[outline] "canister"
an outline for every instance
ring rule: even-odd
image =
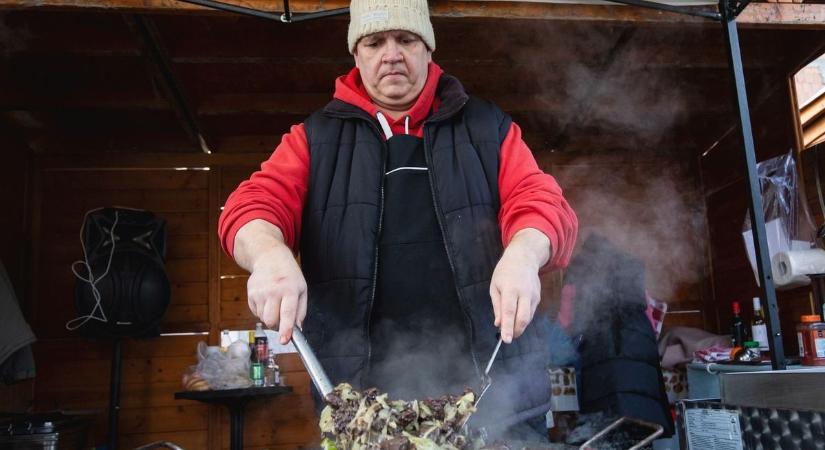
[[[825,324],[820,319],[819,315],[803,315],[800,322],[796,327],[801,363],[802,365],[819,366],[825,366]]]

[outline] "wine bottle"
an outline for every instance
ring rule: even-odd
[[[732,305],[733,309],[733,315],[731,328],[732,342],[732,347],[742,347],[746,339],[746,331],[744,323],[740,316],[740,306],[738,301],[734,301]]]
[[[768,334],[766,324],[765,317],[759,297],[753,297],[753,314],[751,322],[751,330],[752,340],[758,342],[760,351],[765,351],[769,350]]]

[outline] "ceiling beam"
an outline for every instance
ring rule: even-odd
[[[132,17],[126,17],[126,22],[138,36],[142,43],[147,62],[166,97],[175,111],[181,126],[187,134],[195,147],[206,153],[211,153],[209,139],[205,134],[202,125],[190,106],[182,87],[171,67],[168,54],[161,41],[160,34],[149,17],[137,16]]]
[[[616,5],[591,5],[558,3],[439,0],[430,7],[434,17],[484,17],[489,18],[640,23],[676,23],[713,24],[710,20],[659,11]],[[38,9],[105,10],[121,12],[175,13],[180,14],[196,12],[218,14],[228,14],[175,0],[0,0],[0,9]],[[738,22],[744,26],[776,28],[800,28],[825,29],[825,4],[771,3],[751,3],[739,17]],[[348,0],[292,0],[289,9],[295,13],[306,13],[349,6]],[[282,4],[268,0],[227,0],[228,3],[269,12],[280,12]]]

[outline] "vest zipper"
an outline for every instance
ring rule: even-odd
[[[434,179],[434,173],[428,138],[429,134],[425,124],[423,136],[424,140],[424,154],[428,169],[428,180],[429,180],[435,213],[442,235],[442,240],[450,267],[459,304],[465,317],[465,328],[469,331],[470,351],[477,377],[482,377],[482,373],[473,346],[473,326],[471,317],[467,309],[456,279],[456,269],[451,255],[444,224],[436,194],[436,189]]]
[[[372,362],[371,357],[372,348],[370,331],[372,314],[377,287],[377,276],[379,261],[379,253],[383,222],[385,177],[387,162],[387,154],[388,150],[386,141],[378,128],[371,120],[367,121],[378,135],[382,146],[382,153],[381,158],[382,164],[379,200],[379,207],[377,233],[374,248],[374,262],[371,292],[369,304],[367,312],[365,332],[367,339],[367,370],[362,373],[361,382],[362,388],[365,388],[365,374],[370,371]]]

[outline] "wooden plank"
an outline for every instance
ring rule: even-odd
[[[144,408],[130,408],[122,409],[120,413],[119,432],[125,434],[190,431],[197,431],[205,432],[207,426],[208,406],[203,404],[185,405]]]
[[[50,258],[57,261],[72,261],[82,258],[82,248],[78,237],[80,224],[75,224],[71,227],[68,222],[59,226],[64,229],[69,229],[69,231],[50,231],[44,241],[49,250]],[[208,249],[207,250],[208,238],[207,233],[197,233],[197,230],[192,230],[196,233],[188,234],[168,233],[167,238],[167,245],[166,256],[167,260],[187,258],[202,258],[207,257]],[[52,223],[49,225],[54,226],[59,224]],[[199,216],[205,214],[193,213]],[[180,227],[175,225],[176,231]],[[167,226],[169,231],[169,222]]]
[[[250,310],[247,301],[239,301],[237,302],[221,302],[220,307],[221,317],[221,321],[227,321],[240,322],[254,324],[257,320]]]
[[[210,323],[209,314],[209,306],[205,304],[199,305],[181,305],[171,304],[164,315],[162,322],[164,325],[169,324],[207,323]]]
[[[45,169],[70,167],[81,168],[103,168],[163,168],[186,167],[207,167],[211,165],[257,165],[271,156],[271,152],[260,153],[204,154],[200,153],[180,154],[156,153],[151,152],[138,154],[133,153],[113,154],[78,155],[58,155],[38,157],[34,163]]]
[[[825,30],[825,4],[798,4],[776,3],[750,3],[738,17],[736,22],[746,26],[752,26],[776,28],[800,28]]]
[[[220,301],[222,304],[226,302],[241,302],[246,305],[247,299],[247,288],[248,276],[238,276],[240,277],[225,278],[221,279],[220,294]]]
[[[201,236],[205,236],[208,230],[208,221],[206,211],[191,211],[185,212],[168,211],[155,214],[167,222],[168,246],[167,257],[173,257],[173,252],[182,256],[207,256],[192,252],[192,246],[200,245]],[[77,205],[61,215],[52,210],[43,212],[49,217],[48,223],[44,224],[46,235],[42,238],[51,241],[67,240],[62,245],[68,246],[76,244],[79,250],[79,234],[86,211],[81,205]],[[49,195],[73,198],[72,192],[50,192]],[[179,249],[177,241],[184,241]],[[173,192],[168,195],[175,195]]]
[[[118,445],[122,448],[134,448],[154,442],[159,441],[169,441],[183,448],[190,449],[203,449],[208,448],[206,434],[202,431],[184,431],[180,432],[149,433],[131,434],[120,434]]]
[[[320,439],[320,432],[316,421],[306,417],[285,418],[280,420],[267,420],[267,411],[262,411],[256,408],[257,405],[251,405],[248,412],[248,423],[244,431],[244,445],[263,446],[268,444],[283,445],[293,445],[293,448],[309,447],[317,444]],[[228,448],[228,442],[224,442],[223,448]],[[228,428],[228,422],[224,426]]]
[[[183,259],[166,261],[166,270],[170,280],[176,282],[204,282],[208,281],[208,258],[194,258],[192,259]]]
[[[248,272],[239,266],[228,256],[222,253],[221,255],[220,268],[220,276],[247,276],[250,274]]]
[[[479,1],[449,1],[432,4],[431,13],[434,17],[487,17],[574,21],[590,21],[628,23],[685,23],[712,26],[712,22],[705,19],[641,8],[607,5],[588,5]],[[153,13],[185,13],[194,11],[213,14],[217,12],[190,4],[169,0],[0,0],[0,9],[77,9]],[[825,4],[771,3],[751,3],[737,19],[744,25],[749,26],[825,28]],[[290,9],[297,13],[347,7],[349,3],[344,0],[323,1],[310,0],[290,2]],[[255,9],[278,12],[282,6],[263,0],[245,0],[236,4]]]
[[[192,282],[190,283],[171,283],[171,295],[172,303],[179,305],[207,305],[209,296],[209,286],[207,282]]]
[[[156,170],[146,169],[98,169],[94,170],[84,169],[77,169],[49,170],[45,185],[47,189],[56,189],[60,190],[75,189],[123,190],[134,189],[168,190],[193,189],[208,189],[208,171],[200,170],[178,170],[169,168]]]
[[[63,387],[79,387],[92,383],[100,383],[108,386],[110,360],[86,360],[53,362],[49,360],[48,355],[38,354],[36,358],[38,369],[38,383],[43,383],[47,385],[59,385]],[[123,359],[123,384],[138,384],[146,386],[156,383],[180,382],[182,375],[187,367],[196,363],[194,348],[192,356],[158,357],[142,359]]]
[[[57,215],[89,210],[103,206],[121,206],[149,210],[159,215],[165,212],[183,212],[206,211],[207,189],[197,189],[174,191],[159,189],[133,189],[113,190],[77,189],[72,191],[73,202],[66,202],[65,198],[51,197],[45,199],[45,206],[48,213]]]
[[[220,344],[220,330],[218,326],[220,321],[219,296],[221,281],[219,271],[221,252],[217,229],[217,218],[220,213],[220,182],[223,168],[219,167],[211,171],[209,175],[209,198],[208,202],[209,214],[209,251],[208,260],[209,286],[208,299],[209,340],[209,344]],[[214,407],[208,417],[209,428],[207,437],[210,448],[216,448],[221,440],[221,428],[219,424],[219,414]]]
[[[127,339],[123,341],[122,354],[124,359],[140,359],[162,357],[194,357],[198,341],[204,340],[202,336],[161,336],[147,339]],[[108,360],[111,356],[111,341],[98,341],[77,337],[63,339],[54,339],[38,340],[34,345],[36,355],[43,355],[55,362],[82,360]]]
[[[48,383],[36,382],[35,387],[35,393],[34,406],[38,410],[81,409],[97,408],[104,410],[108,407],[108,379],[95,380],[95,384],[89,384],[78,386],[65,386],[60,383]],[[174,393],[182,390],[180,380],[172,382],[146,384],[142,383],[123,384],[121,388],[121,408],[141,408],[186,405],[199,405],[199,402],[174,399]],[[108,369],[104,374],[108,375]]]

